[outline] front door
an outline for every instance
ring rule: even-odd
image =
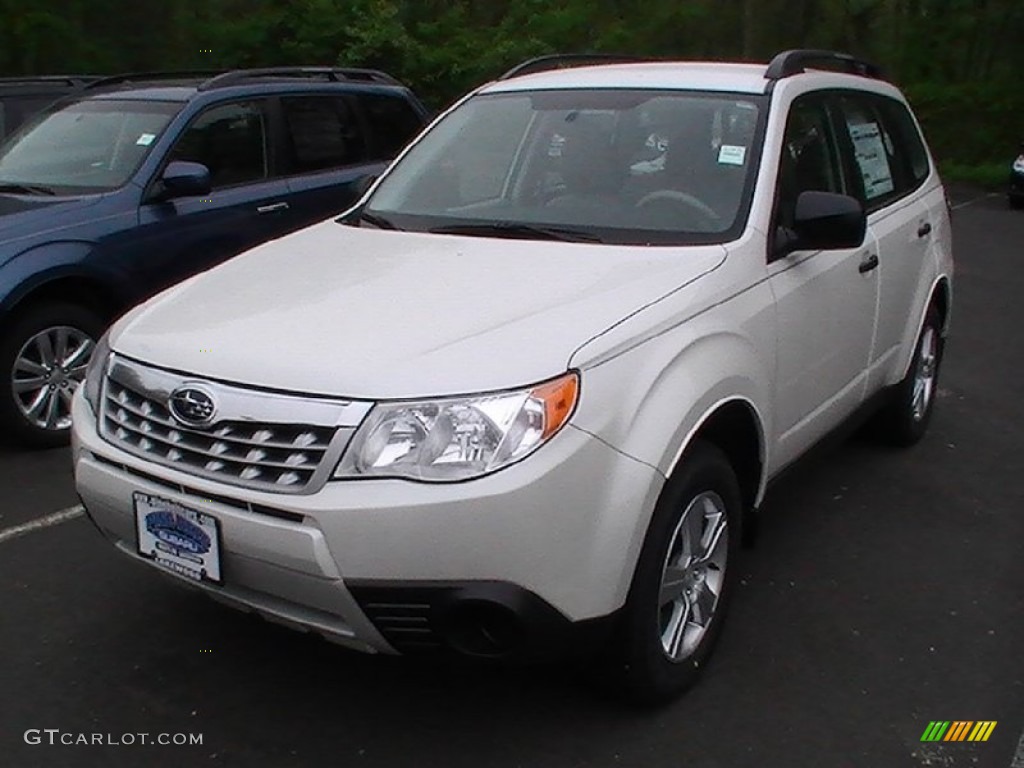
[[[778,331],[776,397],[776,456],[780,466],[790,462],[853,411],[862,400],[871,351],[879,289],[877,269],[871,268],[877,247],[871,230],[859,248],[829,251],[796,251],[769,263],[770,284],[776,299]],[[808,94],[794,101],[788,118],[780,162],[774,227],[790,227],[799,193],[810,190],[850,194],[849,173],[841,161],[834,124],[826,100],[818,94]]]

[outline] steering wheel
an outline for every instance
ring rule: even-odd
[[[676,190],[663,189],[652,192],[641,198],[635,205],[636,209],[652,208],[660,204],[668,203],[678,209],[680,203],[688,212],[697,214],[701,217],[703,224],[710,225],[709,229],[716,230],[721,222],[721,218],[717,212],[705,203],[692,195]]]

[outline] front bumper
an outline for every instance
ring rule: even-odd
[[[79,389],[73,401],[73,455],[77,490],[94,524],[125,554],[150,564],[137,554],[132,494],[138,490],[213,514],[221,525],[223,586],[201,584],[167,573],[170,577],[205,590],[215,598],[297,628],[315,631],[335,641],[362,651],[390,653],[444,647],[479,656],[529,655],[585,629],[587,634],[624,604],[646,526],[664,479],[654,469],[621,454],[584,432],[569,426],[531,458],[485,478],[457,484],[427,484],[396,480],[333,481],[312,495],[290,495],[236,488],[148,462],[108,444],[97,434],[95,417]],[[506,639],[488,648],[481,637]]]

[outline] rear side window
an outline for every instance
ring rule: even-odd
[[[895,139],[897,155],[902,155],[914,186],[924,181],[930,173],[930,164],[924,142],[912,116],[905,105],[893,99],[880,96],[871,97]]]
[[[366,160],[367,151],[356,117],[345,99],[333,96],[284,97],[282,104],[290,141],[292,172],[305,173],[357,164]]]
[[[419,132],[423,125],[421,117],[407,100],[399,97],[383,94],[361,94],[359,98],[373,136],[374,145],[381,157],[390,159],[397,155],[412,138]]]
[[[200,163],[208,167],[211,174],[211,184],[214,189],[259,181],[268,177],[267,146],[264,114],[258,102],[242,102],[216,106],[202,113],[189,127],[169,155],[169,161],[188,161]]]

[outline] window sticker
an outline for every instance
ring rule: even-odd
[[[895,190],[892,174],[879,125],[874,122],[847,125],[854,146],[856,159],[862,175],[866,198],[870,200],[884,195]]]
[[[744,164],[746,151],[746,147],[734,145],[722,145],[719,152],[718,161],[721,164],[734,165],[740,166]]]
[[[136,142],[137,145],[144,146],[149,146],[153,142],[157,135],[150,133],[144,133],[139,136]]]

